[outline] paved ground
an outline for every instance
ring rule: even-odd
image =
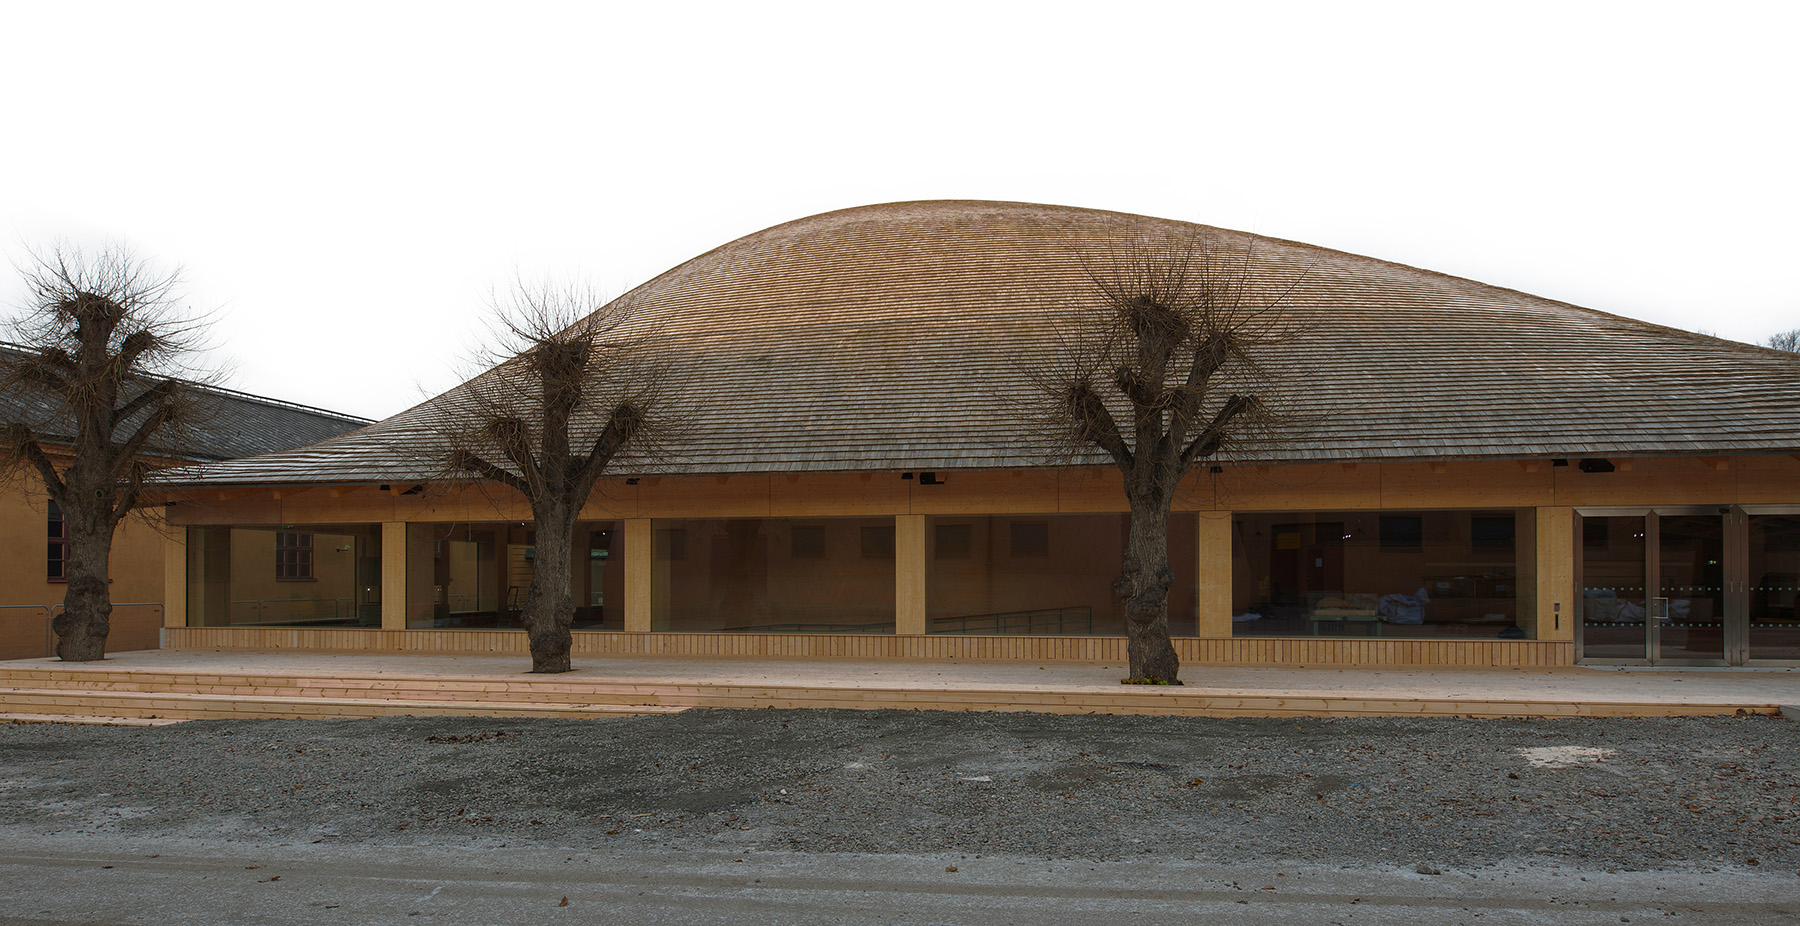
[[[349,847],[137,844],[127,848],[96,840],[85,846],[62,839],[51,845],[14,842],[0,863],[0,925],[115,924],[137,926],[215,926],[226,923],[313,926],[415,922],[533,926],[548,923],[667,924],[873,924],[1003,926],[1196,922],[1280,926],[1363,923],[1384,926],[1456,926],[1460,924],[1775,924],[1800,922],[1793,881],[1733,870],[1611,873],[1548,865],[1483,867],[1428,875],[1392,866],[1294,866],[1274,873],[1262,865],[1217,865],[1163,859],[1128,862],[1066,862],[1020,857],[822,855],[767,851],[531,849],[453,850],[430,846]]]
[[[148,728],[0,724],[0,924],[320,924],[407,921],[414,915],[459,923],[865,923],[926,924],[1182,922],[1297,923],[1800,923],[1800,724],[1784,718],[1739,717],[1636,720],[1230,719],[879,711],[706,711],[593,721],[407,717],[360,721],[203,721]]]
[[[60,670],[137,668],[198,673],[228,671],[289,675],[420,676],[553,681],[571,679],[651,683],[711,682],[721,684],[811,684],[841,687],[904,687],[918,689],[988,689],[1118,691],[1124,666],[1088,663],[944,661],[875,662],[837,659],[778,659],[634,656],[576,657],[574,673],[552,677],[528,675],[528,659],[521,655],[442,655],[375,653],[160,650],[112,654],[103,662],[81,665],[49,660],[17,660],[0,666],[47,666]],[[1526,668],[1487,669],[1452,667],[1255,667],[1184,666],[1187,692],[1304,697],[1360,695],[1377,698],[1633,701],[1651,703],[1732,701],[1765,704],[1800,704],[1800,670]]]

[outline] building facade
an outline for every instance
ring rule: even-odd
[[[67,543],[60,514],[36,474],[23,466],[0,486],[0,660],[48,656],[55,648],[49,621],[62,609]],[[209,419],[179,448],[163,446],[145,458],[158,467],[222,460],[295,447],[348,431],[370,422],[362,419],[222,389],[198,387],[205,394]],[[115,531],[110,564],[112,610],[107,650],[122,651],[159,648],[165,624],[165,554],[170,548],[169,537],[186,531],[165,525],[156,510],[122,520]],[[33,420],[47,437],[45,449],[59,468],[67,458],[68,440],[58,440],[61,409],[53,396],[14,394],[0,397],[10,420]],[[18,349],[0,345],[0,354],[17,355]]]
[[[1245,287],[1285,333],[1262,363],[1280,426],[1241,441],[1185,477],[1171,524],[1170,623],[1184,662],[1553,665],[1580,662],[1746,665],[1800,662],[1800,361],[1792,355],[1683,332],[1370,258],[1164,220],[1027,204],[947,202],[862,207],[776,226],[702,255],[626,294],[627,328],[668,357],[666,391],[684,426],[659,455],[619,460],[585,506],[576,551],[577,651],[1111,660],[1123,658],[1123,614],[1112,594],[1128,523],[1120,476],[1102,456],[1059,449],[1036,420],[1043,384],[1078,342],[1099,259],[1147,240],[1221,242],[1241,258]],[[508,489],[434,481],[454,394],[314,447],[183,470],[168,486],[167,633],[175,644],[522,652],[517,613],[535,563],[529,507]]]

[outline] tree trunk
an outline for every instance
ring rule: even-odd
[[[1168,621],[1168,593],[1173,576],[1168,556],[1168,523],[1171,497],[1164,492],[1129,492],[1131,504],[1128,539],[1122,572],[1115,589],[1124,606],[1128,636],[1129,680],[1138,683],[1179,684],[1179,660],[1171,642]]]
[[[65,508],[64,516],[69,545],[65,568],[66,586],[63,613],[54,618],[51,628],[57,637],[55,654],[64,661],[83,662],[103,659],[110,626],[109,562],[112,532],[105,518]]]
[[[563,505],[559,511],[540,512],[535,527],[533,575],[522,616],[527,631],[533,673],[558,673],[571,671],[572,625],[575,606],[573,598],[571,555],[575,522],[573,506]]]

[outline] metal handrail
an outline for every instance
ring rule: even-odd
[[[53,636],[50,625],[50,620],[53,615],[52,608],[60,606],[36,605],[0,605],[0,610],[23,609],[40,610],[45,620],[44,627],[44,649],[46,656],[53,650]]]
[[[1092,634],[1092,611],[1091,607],[1081,606],[934,618],[930,632],[959,634],[1006,633],[1044,634]],[[1071,631],[1070,627],[1081,628]]]
[[[295,599],[288,598],[272,599],[251,599],[231,600],[227,602],[228,613],[233,606],[243,604],[252,605],[252,620],[243,622],[233,621],[232,625],[249,624],[261,624],[266,622],[261,620],[266,606],[272,604],[296,604],[326,602],[331,602],[331,621],[335,622],[341,620],[340,603],[347,605],[354,610],[355,605],[353,597],[320,597]]]
[[[54,653],[55,639],[52,622],[57,615],[66,612],[65,604],[59,602],[51,605],[0,605],[0,610],[10,610],[15,609],[40,611],[44,620],[44,633],[43,650],[45,657]],[[144,607],[163,608],[163,602],[112,602],[111,607],[115,609],[127,607]]]

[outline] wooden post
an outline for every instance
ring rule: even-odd
[[[382,592],[380,613],[382,630],[405,630],[407,625],[407,527],[406,522],[382,522],[381,574]]]
[[[928,634],[928,620],[926,603],[927,581],[927,549],[926,534],[927,520],[925,515],[897,515],[895,526],[895,578],[896,582],[895,623],[897,634]]]
[[[1228,511],[1199,512],[1196,535],[1198,607],[1197,636],[1204,638],[1228,638],[1232,636],[1232,612],[1234,572],[1232,558],[1232,512]]]
[[[652,520],[647,518],[632,518],[623,520],[624,568],[624,630],[628,632],[649,632],[652,628],[653,545]]]
[[[1581,599],[1575,594],[1573,570],[1575,555],[1574,545],[1573,510],[1567,507],[1541,507],[1536,510],[1536,577],[1535,600],[1537,623],[1537,640],[1568,642],[1574,640],[1574,622],[1579,619]]]
[[[163,562],[164,574],[163,604],[164,608],[163,628],[181,628],[186,626],[187,584],[187,527],[164,524]]]

